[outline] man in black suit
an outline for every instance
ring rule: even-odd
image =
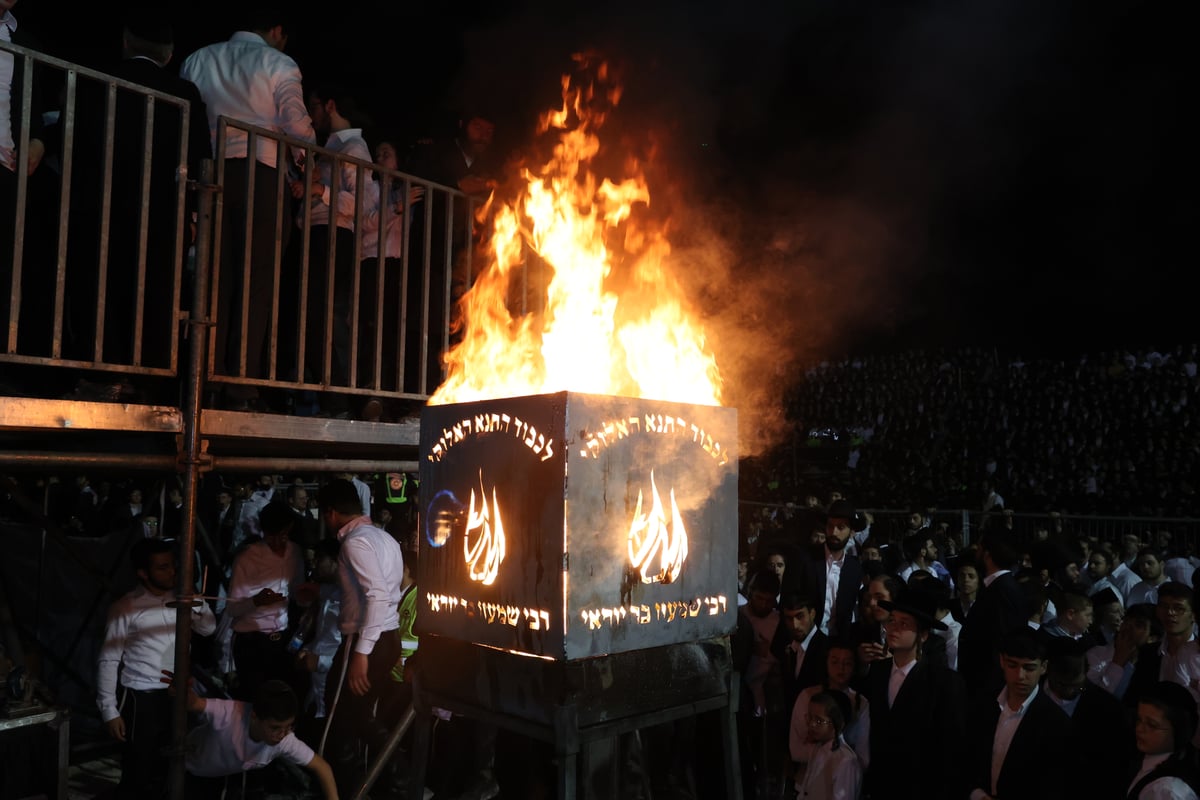
[[[1071,789],[1080,796],[1102,800],[1125,798],[1127,785],[1127,766],[1136,756],[1132,727],[1117,697],[1087,681],[1086,651],[1077,644],[1060,639],[1048,645],[1049,661],[1043,690],[1070,718],[1077,759],[1070,767]]]
[[[972,710],[968,733],[968,766],[970,781],[970,800],[1010,798],[1054,800],[1076,795],[1068,793],[1070,769],[1074,764],[1072,746],[1070,717],[1038,686],[1047,668],[1044,644],[1030,632],[1022,630],[1008,635],[999,643],[1000,661],[1006,684],[997,697],[983,700]]]
[[[1123,700],[1128,707],[1135,708],[1139,698],[1154,689],[1159,681],[1166,680],[1187,685],[1193,680],[1200,681],[1200,675],[1194,675],[1191,666],[1196,662],[1191,656],[1194,651],[1194,633],[1196,621],[1194,594],[1193,589],[1179,582],[1169,581],[1159,587],[1156,614],[1164,632],[1161,642],[1148,643],[1139,649],[1129,686]]]
[[[963,624],[959,637],[958,670],[967,685],[968,693],[974,698],[993,698],[1004,684],[999,659],[999,642],[1006,634],[1025,629],[1028,616],[1023,594],[1012,572],[1018,558],[1017,552],[1004,530],[987,530],[981,538],[979,545],[979,560],[984,572],[983,585]]]
[[[111,186],[107,199],[110,211],[104,308],[104,361],[133,364],[135,336],[142,340],[141,363],[159,368],[169,367],[169,349],[176,321],[174,311],[176,290],[183,308],[190,305],[190,288],[175,283],[191,239],[190,215],[192,195],[180,184],[190,176],[197,178],[201,160],[212,157],[206,109],[196,86],[166,68],[174,55],[173,30],[163,11],[145,3],[127,14],[122,34],[122,60],[110,70],[115,77],[186,101],[188,116],[186,131],[180,105],[162,99],[153,101],[153,137],[146,143],[146,96],[122,87],[115,94],[114,127],[111,142],[106,142],[106,87],[95,81],[81,85],[77,117],[80,127],[76,142],[76,180],[72,198],[92,212],[78,215],[73,245],[79,248],[70,283],[73,353],[90,359],[96,310],[95,275],[98,266],[95,225],[103,198],[106,143],[112,145]],[[145,253],[142,327],[135,331],[140,251],[144,239]],[[180,170],[180,144],[184,132],[187,136],[186,173]],[[149,154],[148,181],[143,183],[143,160]],[[148,215],[142,229],[142,210]]]
[[[792,593],[782,595],[780,603],[780,622],[770,648],[779,664],[785,715],[789,715],[800,692],[805,688],[824,683],[827,669],[828,637],[817,628],[818,605],[814,598]]]
[[[865,527],[865,523],[848,501],[839,498],[830,505],[825,527],[825,543],[807,550],[798,570],[792,572],[797,575],[795,589],[800,593],[813,598],[816,604],[818,626],[821,632],[831,637],[849,635],[854,611],[857,606],[863,579],[863,569],[858,557],[845,551],[852,533]],[[785,571],[785,584],[790,580]]]
[[[912,798],[958,800],[965,795],[965,776],[961,773],[966,725],[964,685],[958,675],[946,667],[925,660],[922,650],[932,631],[946,628],[935,617],[930,594],[906,592],[895,602],[880,601],[880,605],[891,613],[885,624],[887,643],[893,657],[872,662],[862,690],[870,702],[870,764],[865,777],[864,795],[876,800],[896,800]],[[940,773],[932,778],[924,767],[937,762]]]

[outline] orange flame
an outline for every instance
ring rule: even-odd
[[[513,204],[496,204],[486,266],[462,300],[463,337],[446,355],[447,379],[428,402],[438,404],[556,392],[565,390],[719,406],[722,382],[714,356],[706,345],[704,330],[686,307],[679,284],[664,265],[671,248],[663,232],[639,221],[634,208],[650,202],[649,188],[637,163],[631,161],[627,178],[598,181],[590,166],[602,147],[597,133],[608,111],[619,103],[620,87],[611,86],[606,65],[592,65],[582,56],[576,58],[593,76],[586,85],[574,85],[569,75],[562,78],[562,108],[541,115],[539,134],[554,129],[558,138],[551,159],[536,173],[522,169],[522,189]],[[529,313],[514,311],[511,301],[524,280],[533,281],[537,271],[530,268],[530,251],[553,272],[541,298],[534,297]]]
[[[498,503],[494,488],[492,495],[492,505],[490,515],[481,475],[481,494],[479,511],[476,510],[476,500],[474,490],[470,493],[467,525],[464,540],[464,556],[469,569],[470,580],[481,582],[485,585],[492,585],[497,577],[499,568],[506,554],[506,542]],[[479,535],[474,544],[471,544],[472,533],[479,530]],[[494,514],[494,526],[489,518]]]
[[[675,499],[674,490],[670,491],[671,509],[671,519],[668,526],[663,506],[651,471],[652,505],[648,514],[642,515],[643,496],[639,489],[634,518],[628,537],[628,551],[633,568],[639,571],[643,583],[673,583],[679,576],[688,554],[688,542],[687,533]],[[659,556],[659,572],[653,573],[652,560],[656,552]]]

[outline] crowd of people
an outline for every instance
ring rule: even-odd
[[[229,485],[217,477],[203,494],[193,580],[178,580],[179,530],[153,522],[160,503],[144,503],[141,489],[129,488],[122,500],[109,501],[83,477],[59,497],[57,516],[78,517],[81,508],[95,510],[94,519],[106,521],[109,536],[127,536],[137,585],[111,604],[96,667],[96,704],[105,730],[121,744],[120,798],[164,797],[168,764],[163,748],[171,739],[172,696],[187,690],[191,724],[184,755],[189,798],[219,798],[228,788],[248,797],[279,793],[295,796],[351,797],[365,778],[369,757],[377,753],[411,702],[411,675],[405,680],[406,669],[418,646],[415,626],[417,554],[411,537],[415,482],[406,476],[391,476],[386,484],[347,473],[319,484],[267,475]],[[173,683],[177,606],[192,610],[191,660],[194,680],[187,688]],[[372,791],[372,797],[406,796],[404,758],[396,758]],[[309,779],[287,765],[309,769]],[[459,784],[447,796],[472,789]],[[219,549],[215,563],[205,554]]]
[[[990,525],[969,549],[915,511],[903,532],[876,532],[869,516],[837,494],[829,503],[764,536],[740,553],[740,611],[734,650],[742,675],[739,724],[745,797],[852,798],[1197,798],[1200,776],[1195,745],[1199,741],[1200,646],[1197,642],[1193,580],[1200,575],[1200,560],[1133,534],[1113,543],[1046,529],[1026,539],[1000,524]]]
[[[791,501],[816,486],[823,495],[835,485],[882,508],[940,507],[990,510],[994,505],[1029,513],[1055,511],[1084,514],[1178,517],[1196,516],[1196,475],[1200,473],[1200,425],[1198,421],[1197,344],[1150,348],[1082,354],[1074,358],[1029,358],[970,348],[948,351],[927,350],[823,362],[808,367],[790,389],[786,405],[795,430],[794,446],[777,452],[750,472],[756,484],[744,498],[768,501]],[[824,452],[837,460],[820,468],[816,477],[803,471]]]

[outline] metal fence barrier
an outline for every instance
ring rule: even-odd
[[[0,44],[22,66],[11,109],[22,118],[17,151],[28,152],[30,121],[44,98],[53,106],[43,162],[31,176],[19,169],[0,189],[0,294],[0,361],[128,375],[173,376],[181,375],[181,328],[193,303],[190,279],[196,253],[212,253],[210,292],[202,305],[212,329],[205,378],[212,383],[423,400],[441,381],[440,353],[447,347],[455,285],[465,287],[472,277],[475,208],[461,191],[230,119],[219,121],[216,145],[217,208],[209,247],[197,247],[190,176],[197,169],[194,122],[187,101],[113,76],[10,44]],[[317,174],[352,176],[350,192],[343,192],[337,220],[314,219],[312,194]],[[248,137],[251,154],[270,150],[283,168],[266,173],[246,168],[247,159],[224,158],[230,135]],[[268,198],[272,214],[255,213],[255,199]],[[261,174],[270,174],[270,186],[255,185]],[[302,198],[293,197],[293,185],[304,188]],[[336,178],[331,197],[338,208]]]

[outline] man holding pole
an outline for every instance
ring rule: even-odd
[[[373,752],[378,751],[388,735],[385,725],[373,715],[377,700],[380,710],[392,707],[392,695],[398,685],[389,674],[402,655],[398,610],[403,578],[403,558],[398,543],[366,516],[356,488],[349,480],[337,479],[321,488],[319,498],[326,527],[336,531],[340,543],[339,572],[342,594],[339,625],[343,638],[329,675],[325,694],[328,711],[325,740],[335,748],[329,757],[341,795],[351,797],[364,774],[357,743],[364,740]]]

